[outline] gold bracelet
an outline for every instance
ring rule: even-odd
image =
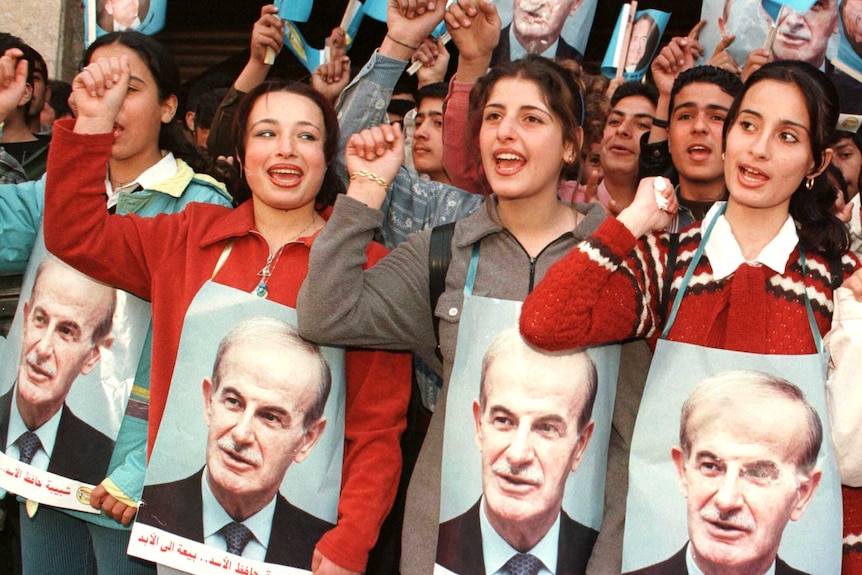
[[[387,181],[379,176],[369,171],[365,170],[360,170],[351,173],[349,178],[351,182],[352,181],[359,177],[366,178],[376,183],[382,187],[386,191],[388,191],[389,185]]]
[[[418,46],[413,46],[399,40],[393,37],[387,32],[386,35],[390,40],[402,46],[412,50],[418,50]]]

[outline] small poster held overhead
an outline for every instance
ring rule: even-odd
[[[167,0],[84,0],[85,26],[85,39],[88,46],[98,37],[114,31],[134,30],[148,35],[152,35],[162,30],[165,24]]]
[[[789,59],[806,61],[819,68],[825,69],[827,60],[833,59],[838,47],[838,27],[837,0],[816,1],[812,0],[726,0],[722,2],[705,2],[700,15],[706,22],[699,36],[704,49],[704,59],[709,59],[721,38],[732,35],[736,37],[726,50],[740,67],[744,66],[749,53],[754,49],[769,49],[776,59]]]
[[[317,67],[329,61],[328,46],[321,49],[314,48],[308,44],[301,32],[295,25],[296,22],[307,22],[310,15],[313,0],[276,0],[275,4],[279,9],[279,16],[284,22],[284,46],[286,46],[312,74]],[[346,46],[348,51],[355,38],[364,15],[363,4],[358,0],[350,0],[345,10],[340,26],[346,32]],[[267,63],[272,64],[275,60],[276,54],[270,50],[267,54]]]
[[[621,76],[627,81],[641,81],[657,51],[660,40],[671,14],[667,12],[651,9],[637,11],[637,1],[630,4],[624,4],[621,10],[609,45],[602,63],[602,73],[607,77]]]
[[[498,0],[496,3],[503,26],[498,45],[492,56],[491,65],[512,61],[530,54],[538,54],[549,58],[582,60],[596,10],[597,0],[559,0],[555,2],[543,2],[535,0]]]
[[[837,57],[833,62],[835,66],[853,78],[858,82],[862,82],[862,0],[840,0],[838,7],[840,22],[840,39]]]

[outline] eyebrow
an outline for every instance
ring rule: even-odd
[[[76,338],[78,337],[84,332],[80,324],[74,320],[69,319],[67,320],[63,320],[57,323],[59,326],[63,326],[69,328],[73,331],[77,332]],[[35,306],[33,312],[34,313],[38,313],[43,316],[50,318],[51,316],[44,307],[40,306]]]
[[[564,427],[564,431],[568,430],[567,420],[562,416],[558,414],[548,414],[536,418],[533,424],[540,423],[559,423]],[[487,412],[489,415],[500,414],[511,416],[511,418],[519,421],[523,418],[503,405],[494,404],[488,407]]]
[[[535,105],[525,105],[518,108],[519,111],[534,111],[539,112],[553,119],[553,115],[550,111]],[[504,104],[490,102],[485,105],[485,109],[492,107],[495,108],[505,108]]]
[[[806,133],[810,133],[809,129],[804,125],[798,122],[788,119],[779,119],[779,124],[793,126],[805,131]],[[738,117],[744,114],[748,114],[756,117],[763,120],[763,115],[760,113],[750,109],[743,109],[739,111]]]
[[[654,115],[647,113],[641,113],[627,114],[626,112],[616,109],[612,109],[608,116],[615,115],[624,117],[641,118],[647,118],[654,121]]]
[[[688,102],[684,102],[675,106],[671,112],[675,112],[680,109],[692,107],[697,108],[698,104],[692,100]],[[713,111],[722,111],[726,112],[730,109],[728,107],[716,104],[706,104],[705,109]]]
[[[254,122],[249,128],[249,130],[261,124],[271,124],[278,125],[282,124],[276,119],[272,118],[264,118]],[[296,121],[296,125],[302,126],[306,126],[311,127],[321,132],[321,128],[311,121],[305,120]]]
[[[255,410],[257,412],[264,411],[285,416],[289,423],[292,419],[289,411],[283,407],[277,404],[270,405],[266,405],[259,407]],[[247,403],[246,397],[233,386],[227,385],[220,387],[221,395],[230,393],[240,398],[245,403]]]

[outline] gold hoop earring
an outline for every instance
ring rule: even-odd
[[[812,190],[814,185],[814,178],[812,177],[808,177],[805,182],[805,186],[808,191]]]

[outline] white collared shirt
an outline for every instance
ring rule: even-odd
[[[165,181],[174,176],[177,172],[177,166],[176,161],[172,153],[168,152],[155,164],[143,172],[133,181],[120,188],[113,190],[110,180],[107,173],[105,181],[106,193],[108,198],[107,205],[108,208],[114,207],[117,203],[120,192],[133,188],[138,185],[143,189],[148,189],[155,185]]]
[[[731,275],[742,265],[746,263],[753,265],[764,265],[779,274],[784,274],[786,265],[791,254],[798,244],[798,237],[795,223],[789,215],[777,234],[762,250],[754,260],[749,261],[744,258],[738,243],[732,232],[730,224],[723,214],[718,215],[719,210],[726,202],[716,202],[706,215],[701,225],[701,229],[705,231],[712,220],[716,219],[715,224],[705,246],[705,252],[713,271],[713,275],[716,280],[721,280]]]
[[[136,17],[132,23],[128,27],[121,24],[115,21],[114,22],[113,31],[117,32],[121,31],[130,30],[136,30],[140,26],[141,22],[140,17]]]
[[[703,571],[699,568],[695,562],[693,554],[693,547],[689,541],[688,545],[688,549],[686,553],[686,562],[688,573],[688,575],[705,575]],[[775,575],[776,562],[774,559],[769,568],[763,575]]]
[[[210,490],[207,479],[208,471],[205,467],[201,480],[202,505],[203,509],[203,524],[204,544],[226,552],[227,547],[224,537],[219,532],[224,526],[235,521],[224,509]],[[260,561],[264,561],[266,556],[268,543],[270,538],[276,503],[277,494],[264,508],[241,523],[249,529],[255,537],[248,542],[241,555],[243,557]]]
[[[480,504],[480,528],[482,539],[482,547],[485,569],[485,575],[508,575],[508,571],[502,570],[512,556],[521,552],[515,549],[498,534],[488,521],[486,514],[484,495]],[[560,523],[560,513],[549,530],[536,546],[526,552],[538,558],[543,564],[537,575],[552,575],[556,572],[559,541]]]
[[[41,447],[34,455],[30,465],[41,470],[47,470],[50,462],[50,458],[56,441],[56,437],[63,408],[63,407],[45,423],[36,430],[32,430],[38,437],[41,443]],[[20,456],[20,450],[16,442],[24,432],[28,430],[18,410],[17,403],[17,383],[13,394],[7,433],[5,451],[6,455],[18,460]]]

